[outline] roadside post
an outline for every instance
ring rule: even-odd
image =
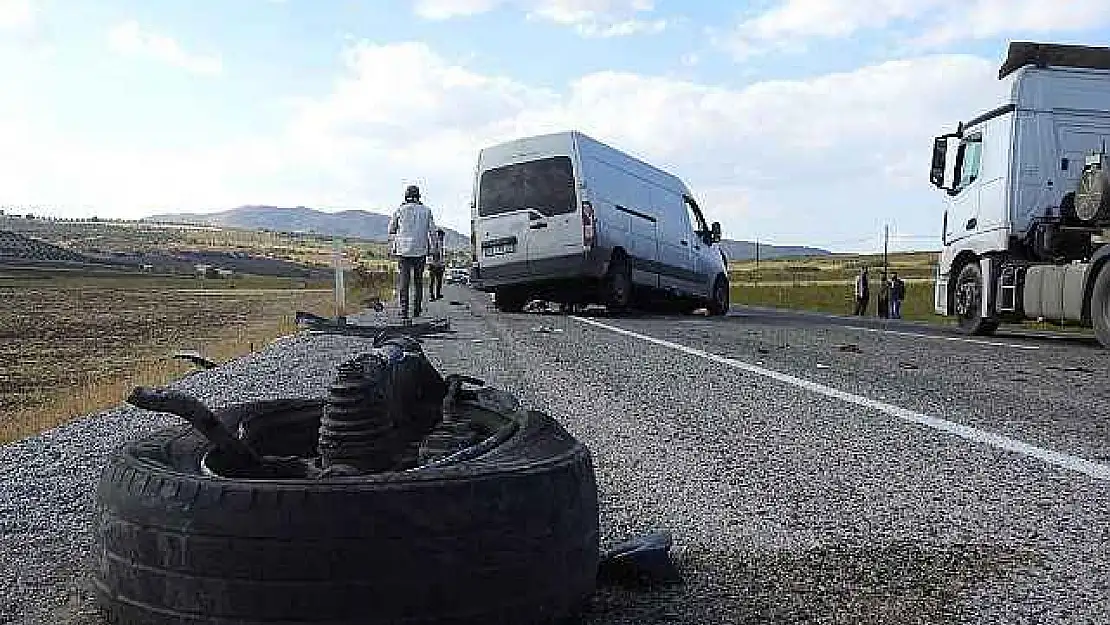
[[[341,238],[334,239],[333,259],[335,287],[334,285],[335,305],[335,318],[341,323],[345,323],[345,315],[344,317],[345,305],[344,264],[345,260]]]

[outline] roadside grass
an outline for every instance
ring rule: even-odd
[[[855,306],[852,282],[843,283],[791,284],[734,284],[731,293],[732,303],[736,304],[818,312],[843,315],[852,315]],[[933,312],[933,287],[931,283],[919,282],[907,282],[907,298],[903,303],[903,319],[943,324],[948,322]],[[877,305],[876,290],[873,285],[872,293],[867,312],[868,316],[877,316]]]
[[[85,276],[42,274],[37,280],[25,275],[0,275],[0,444],[23,438],[120,404],[135,385],[163,385],[195,369],[191,364],[170,358],[177,350],[194,350],[219,363],[259,350],[277,338],[296,332],[295,314],[298,309],[329,317],[335,314],[332,284],[311,284],[297,279],[243,279],[236,282],[148,276]],[[347,284],[345,315],[361,311],[366,298],[383,293],[393,283],[390,273],[353,272]]]
[[[98,412],[121,404],[135,386],[163,386],[197,369],[190,363],[174,359],[169,354],[161,358],[144,355],[135,355],[124,372],[91,371],[83,373],[77,383],[66,388],[40,391],[25,398],[35,407],[20,409],[0,420],[0,444],[18,440],[68,423],[81,416]],[[297,331],[292,313],[276,321],[238,329],[227,336],[201,345],[198,351],[207,358],[221,364],[259,349],[279,338]]]

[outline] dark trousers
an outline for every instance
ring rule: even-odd
[[[413,288],[413,310],[415,315],[419,315],[422,309],[422,287],[424,267],[426,258],[422,256],[416,257],[403,257],[399,257],[397,286],[400,311],[403,316],[408,316],[409,289],[411,281]]]
[[[430,277],[430,298],[434,300],[442,298],[442,290],[445,267],[433,265],[429,265],[428,269]]]
[[[854,313],[857,316],[863,316],[866,314],[867,308],[869,301],[869,296],[863,296],[865,297],[856,298],[856,305]]]

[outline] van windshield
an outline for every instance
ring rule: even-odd
[[[534,209],[547,216],[572,213],[577,210],[573,170],[570,158],[565,155],[504,166],[484,172],[480,178],[478,209],[479,216],[490,216],[517,210]]]

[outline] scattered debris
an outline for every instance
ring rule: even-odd
[[[827,365],[819,363],[815,367],[820,370],[830,369],[832,368],[828,365]]]
[[[769,354],[770,352],[771,351],[763,347],[758,347],[756,351],[760,354]]]
[[[448,305],[455,306],[463,306],[463,302],[456,300],[451,300]]]
[[[648,584],[656,582],[666,583],[680,581],[680,576],[668,553],[674,542],[669,532],[656,532],[621,543],[601,554],[598,570],[598,581],[629,584]]]
[[[903,362],[899,361],[898,365],[901,369],[908,370],[917,370],[921,368],[913,363],[907,362]]]
[[[695,310],[691,313],[694,315],[703,316],[709,317],[709,312],[707,308],[700,308]]]
[[[211,369],[218,366],[216,363],[204,357],[198,351],[179,351],[172,355],[172,359],[186,360],[203,369]]]
[[[532,327],[532,331],[538,333],[544,333],[548,334],[555,333],[562,333],[565,331],[559,328],[554,328],[546,326],[541,326],[533,328]]]
[[[863,353],[861,348],[856,344],[845,344],[837,345],[837,349],[842,352],[859,354]]]

